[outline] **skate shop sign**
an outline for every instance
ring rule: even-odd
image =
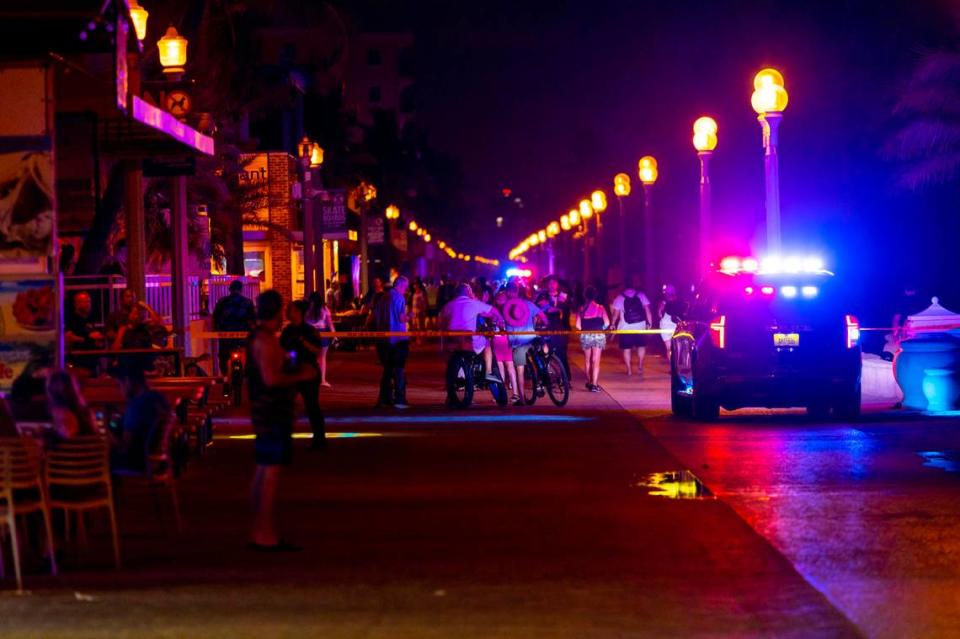
[[[346,240],[348,236],[348,220],[346,191],[341,189],[325,190],[319,192],[314,201],[314,212],[318,219],[315,220],[317,227],[322,235],[323,239],[334,240]]]

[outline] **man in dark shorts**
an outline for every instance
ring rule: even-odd
[[[253,516],[250,549],[265,552],[295,551],[299,548],[279,538],[275,529],[274,508],[281,467],[291,463],[295,389],[298,383],[314,379],[317,374],[315,367],[302,366],[295,372],[290,372],[280,343],[276,335],[282,324],[283,299],[277,291],[268,290],[258,296],[256,306],[257,324],[247,339],[246,372],[255,440],[256,469],[251,492]]]
[[[613,313],[613,324],[618,330],[633,331],[640,331],[649,329],[652,324],[652,316],[649,299],[639,287],[640,279],[637,275],[632,275],[630,283],[624,289],[622,293],[615,298],[611,306]],[[642,380],[643,374],[643,365],[646,351],[647,335],[640,333],[622,333],[617,336],[628,378],[633,375],[632,358],[632,352],[636,351],[637,359],[637,374]]]

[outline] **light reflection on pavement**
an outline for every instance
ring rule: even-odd
[[[853,425],[810,423],[801,416],[768,413],[728,416],[718,424],[708,425],[678,421],[665,417],[645,420],[645,426],[688,467],[694,470],[709,488],[790,559],[799,572],[871,637],[960,636],[960,537],[956,533],[957,516],[960,512],[960,483],[955,452],[960,441],[957,422],[921,418],[887,421],[887,416],[868,416],[865,423]]]

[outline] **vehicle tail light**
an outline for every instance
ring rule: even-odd
[[[721,349],[725,349],[725,340],[726,318],[724,314],[714,319],[714,321],[710,323],[710,335],[713,345]]]
[[[846,333],[846,345],[848,349],[852,349],[859,344],[860,336],[860,325],[858,319],[852,315],[845,315]]]

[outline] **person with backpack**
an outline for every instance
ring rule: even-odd
[[[617,330],[647,330],[652,324],[652,318],[649,300],[639,286],[639,277],[633,275],[630,283],[621,294],[616,297],[611,307],[613,311],[613,323]],[[643,363],[645,356],[647,334],[619,334],[618,339],[619,346],[622,353],[628,378],[633,375],[632,354],[636,352],[638,361],[637,370],[639,379],[643,377]]]

